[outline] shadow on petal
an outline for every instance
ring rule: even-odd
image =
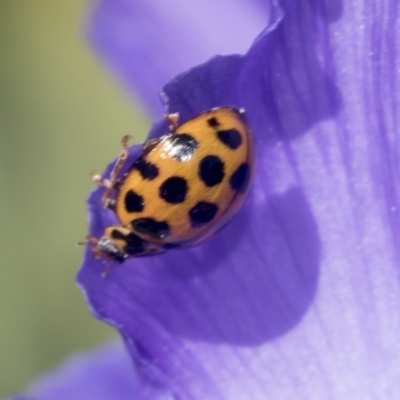
[[[172,251],[164,255],[133,260],[114,268],[103,284],[108,287],[107,293],[112,294],[114,284],[121,302],[136,318],[118,319],[124,326],[125,334],[131,335],[146,347],[146,341],[163,342],[153,337],[161,333],[154,330],[154,323],[163,326],[161,330],[175,335],[204,341],[252,346],[265,342],[285,333],[300,321],[315,296],[318,278],[320,250],[317,229],[306,200],[300,189],[294,188],[281,195],[275,195],[263,204],[256,206],[249,204],[230,226],[209,242],[198,248]]]

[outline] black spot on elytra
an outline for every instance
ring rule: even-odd
[[[224,164],[220,158],[214,155],[210,155],[205,157],[200,161],[198,173],[201,179],[205,184],[206,186],[211,187],[221,183],[224,177]]]
[[[214,128],[220,125],[220,124],[217,119],[218,118],[212,117],[208,119],[207,122],[209,126]]]
[[[228,147],[231,149],[235,150],[236,149],[240,146],[242,142],[242,138],[239,132],[235,129],[229,129],[227,130],[218,130],[217,135],[218,139]]]
[[[141,157],[133,163],[133,167],[139,171],[143,179],[152,180],[156,178],[158,176],[159,172],[158,167],[154,164],[145,160],[143,157]]]
[[[243,193],[246,191],[250,178],[250,168],[249,164],[245,163],[242,163],[236,170],[231,177],[229,182],[232,188],[237,191]]]
[[[192,227],[200,227],[210,222],[215,216],[218,210],[218,205],[211,203],[202,201],[196,204],[189,212],[190,220]]]
[[[132,227],[139,233],[147,235],[153,238],[160,239],[167,237],[170,233],[170,228],[167,222],[163,221],[158,221],[152,218],[139,218],[132,221],[131,222]]]
[[[148,245],[148,243],[133,233],[130,233],[127,235],[122,234],[119,230],[115,229],[114,229],[111,234],[112,238],[121,240],[125,241],[126,245],[125,244],[124,250],[127,254],[131,255],[138,254],[143,252],[147,249]]]
[[[175,134],[171,135],[170,140],[172,146],[169,151],[169,155],[174,159],[181,162],[185,162],[189,161],[192,157],[198,146],[197,140],[190,135],[185,133],[180,134]]]
[[[144,207],[144,201],[143,197],[139,195],[135,192],[133,190],[129,190],[126,194],[124,199],[125,205],[126,210],[131,213],[135,212],[139,212],[143,211]]]
[[[162,199],[169,203],[174,204],[182,203],[185,199],[188,190],[188,186],[186,180],[180,177],[170,177],[164,181],[161,185],[159,189],[159,194]]]

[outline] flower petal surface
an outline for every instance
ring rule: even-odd
[[[28,391],[28,397],[20,396],[16,397],[12,400],[84,400],[88,399],[105,400],[139,400],[143,399],[160,400],[172,400],[170,394],[159,386],[155,385],[155,380],[150,384],[150,374],[140,374],[134,369],[131,361],[124,347],[115,342],[111,342],[92,352],[79,354],[71,357],[60,367],[51,373],[38,379]],[[142,379],[145,375],[149,378],[146,382]]]
[[[157,1],[153,0],[143,1],[121,0],[100,0],[90,17],[88,35],[91,44],[104,56],[107,65],[120,77],[125,87],[129,88],[134,95],[147,105],[157,118],[163,110],[159,97],[160,88],[175,75],[201,63],[215,54],[226,53],[245,53],[254,39],[266,25],[270,17],[270,3],[253,0],[244,1],[220,0],[193,2],[170,0]]]
[[[154,257],[135,259],[114,268],[106,279],[100,278],[103,267],[87,249],[78,279],[96,316],[117,327],[123,334],[134,359],[138,355],[157,368],[177,399],[241,400],[334,399],[394,399],[400,391],[399,235],[399,122],[400,115],[399,54],[400,32],[399,5],[390,1],[344,3],[340,0],[282,1],[280,7],[270,9],[275,18],[245,55],[220,56],[175,78],[163,88],[163,97],[169,112],[179,111],[182,121],[215,106],[235,106],[245,108],[255,141],[255,175],[248,201],[230,225],[208,242],[197,248],[173,251]],[[117,220],[100,205],[101,190],[95,190],[89,198],[90,233],[100,237],[105,226]],[[166,122],[160,122],[153,127],[149,137],[156,137],[166,132]],[[130,149],[131,162],[140,154],[138,147]]]

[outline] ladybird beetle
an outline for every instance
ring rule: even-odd
[[[178,125],[178,114],[170,114],[165,117],[170,122],[170,131],[159,138],[144,143],[141,156],[132,164],[122,178],[118,179],[118,175],[123,167],[128,155],[127,151],[129,136],[124,137],[122,141],[122,150],[108,179],[103,179],[98,175],[93,176],[93,180],[100,186],[106,187],[102,200],[103,206],[114,211],[121,225],[106,227],[102,238],[87,237],[87,243],[91,243],[96,257],[121,263],[128,258],[160,253],[173,248],[185,248],[200,244],[209,238],[229,222],[244,202],[253,170],[253,154],[251,132],[244,119],[244,111],[229,107],[211,109]]]

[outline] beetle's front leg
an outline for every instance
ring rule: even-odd
[[[122,138],[121,145],[122,149],[111,172],[109,179],[103,179],[100,175],[92,174],[92,179],[98,186],[105,187],[106,189],[102,197],[102,203],[104,207],[115,211],[115,200],[111,198],[113,191],[119,187],[120,181],[116,178],[124,166],[126,161],[128,157],[128,143],[131,137],[132,136],[127,135]]]

